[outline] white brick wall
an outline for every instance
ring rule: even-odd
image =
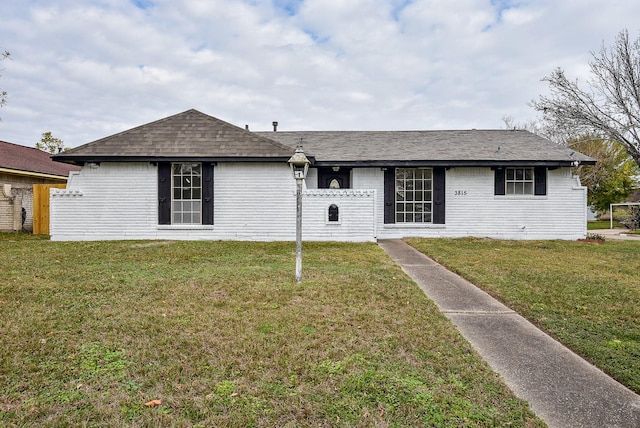
[[[85,165],[79,174],[72,174],[66,189],[51,189],[50,222],[50,232],[52,240],[125,239],[153,238],[157,227],[157,176],[156,167],[147,163],[102,163],[97,169]]]
[[[263,163],[220,163],[214,167],[214,226],[159,226],[157,211],[157,168],[147,163],[102,163],[98,168],[84,167],[80,174],[72,176],[66,189],[52,189],[51,206],[51,240],[136,239],[192,239],[255,240],[267,241],[295,239],[295,183],[287,164]],[[373,241],[375,224],[373,220],[375,193],[350,191],[312,191],[303,191],[303,239],[308,240]],[[326,224],[327,208],[332,202],[340,207],[340,224]]]
[[[51,234],[53,240],[123,239],[205,239],[277,241],[295,239],[295,182],[287,165],[278,163],[219,163],[214,168],[214,226],[157,226],[157,167],[148,163],[102,163],[98,168],[84,167],[80,174],[72,175],[66,190],[52,189],[51,208]],[[310,171],[303,196],[303,240],[371,241],[377,238],[397,238],[409,236],[434,237],[480,236],[511,239],[576,239],[586,235],[586,190],[571,176],[568,167],[548,172],[548,196],[515,198],[493,195],[493,172],[488,168],[451,168],[446,172],[446,224],[411,227],[384,224],[383,171],[379,168],[352,169],[352,190],[317,190],[315,170]],[[327,222],[328,207],[332,204],[339,206],[340,220],[338,224]]]
[[[586,188],[579,186],[577,179],[571,176],[569,167],[548,171],[547,196],[494,196],[494,172],[489,168],[452,168],[446,171],[446,224],[411,227],[404,227],[400,225],[384,225],[382,215],[378,213],[378,238],[383,239],[413,236],[422,237],[454,237],[471,236],[507,239],[577,239],[586,236]],[[383,207],[383,198],[379,196],[378,206]],[[375,180],[382,182],[382,170]]]
[[[376,232],[376,190],[337,190],[322,189],[304,191],[303,204],[303,239],[308,240],[329,241],[347,241],[358,242],[375,240]],[[328,210],[331,205],[337,205],[339,216],[338,222],[328,222]]]

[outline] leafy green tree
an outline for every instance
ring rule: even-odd
[[[36,143],[36,148],[47,152],[53,154],[68,150],[69,149],[64,147],[64,142],[60,139],[52,136],[52,132],[48,131],[43,133],[40,141]]]
[[[575,168],[575,173],[580,177],[581,183],[588,188],[588,205],[597,211],[603,212],[608,210],[610,204],[622,202],[635,191],[638,184],[635,180],[640,176],[640,169],[626,151],[622,144],[601,139],[590,135],[586,135],[580,138],[560,139],[563,133],[553,127],[547,122],[543,123],[533,120],[526,123],[519,123],[509,116],[504,116],[503,120],[507,129],[524,129],[567,146],[576,151],[596,159],[596,165],[581,165]]]
[[[548,83],[551,91],[551,96],[541,96],[530,104],[543,115],[543,120],[551,124],[550,128],[563,132],[565,136],[586,135],[595,135],[602,140],[615,141],[621,144],[636,164],[640,166],[640,37],[631,43],[627,30],[623,30],[618,35],[612,47],[608,48],[603,45],[599,53],[592,53],[593,60],[589,63],[591,78],[582,86],[576,81],[569,80],[562,69],[558,68],[542,80]]]
[[[576,172],[584,185],[588,188],[588,205],[597,211],[603,212],[608,210],[611,203],[618,203],[624,201],[635,189],[636,183],[633,177],[640,175],[640,168],[628,154],[622,144],[588,136],[583,138],[575,139],[568,142],[568,146],[577,151],[596,159],[597,163],[593,165],[581,165],[576,168]]]

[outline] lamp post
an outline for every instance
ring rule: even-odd
[[[304,153],[301,140],[298,144],[293,155],[288,161],[292,171],[293,177],[296,181],[296,283],[301,283],[302,279],[302,183],[307,174],[310,162]]]

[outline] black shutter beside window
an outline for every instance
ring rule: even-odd
[[[547,167],[535,167],[534,172],[534,195],[547,195]]]
[[[505,168],[500,167],[494,169],[494,195],[505,195],[506,186],[505,181]]]
[[[158,163],[158,223],[161,225],[166,225],[171,224],[171,164],[168,162]]]
[[[433,199],[433,224],[445,224],[445,179],[446,171],[444,167],[433,168],[433,186],[434,190]]]
[[[384,172],[384,224],[391,224],[395,223],[395,168],[387,168]]]
[[[214,225],[214,169],[212,163],[203,163],[203,167],[202,202],[202,224],[207,225]]]

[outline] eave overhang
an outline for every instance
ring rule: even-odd
[[[20,176],[24,176],[37,178],[41,178],[54,180],[67,181],[69,176],[64,176],[44,173],[27,171],[0,167],[0,173],[5,173]]]
[[[52,158],[57,161],[81,166],[87,163],[118,162],[148,162],[152,163],[165,162],[208,162],[212,163],[225,162],[245,163],[250,162],[282,162],[286,164],[289,157],[244,157],[240,156],[234,157],[223,157],[191,156],[173,156],[169,157],[159,156],[146,156],[142,157],[130,156],[69,156],[59,155]]]
[[[532,167],[541,166],[553,168],[577,166],[576,162],[581,165],[594,165],[596,161],[590,160],[575,161],[571,160],[437,160],[391,160],[349,161],[318,161],[312,156],[308,156],[313,167],[349,167],[353,168],[376,167],[488,167],[530,166]],[[150,156],[139,157],[127,156],[67,156],[62,154],[52,157],[56,161],[79,165],[87,163],[116,162],[149,162],[153,163],[162,162],[209,162],[213,163],[226,162],[240,163],[261,162],[287,162],[289,157],[216,157],[180,156],[176,157]]]
[[[490,167],[495,168],[499,167],[522,166],[529,166],[533,167],[540,166],[551,168],[567,167],[571,167],[579,165],[594,165],[596,161],[579,161],[561,160],[557,161],[551,160],[450,160],[415,160],[405,161],[401,160],[389,161],[374,160],[372,161],[316,161],[312,166],[319,167],[330,167],[334,166],[341,167],[440,167]]]

